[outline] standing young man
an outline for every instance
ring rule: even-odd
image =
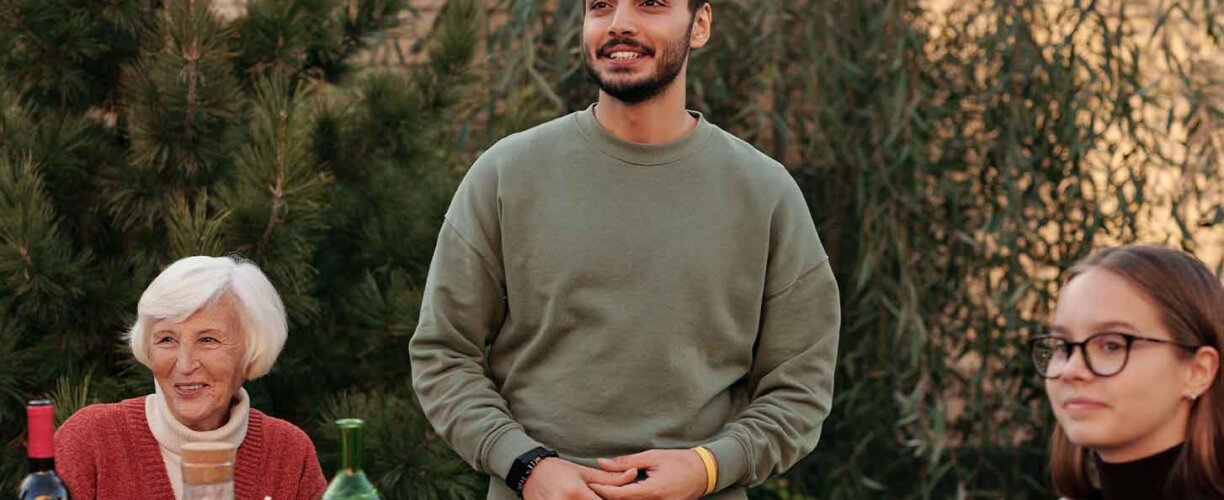
[[[410,345],[414,386],[424,411],[440,435],[471,465],[493,476],[489,499],[639,499],[747,498],[744,489],[788,468],[814,448],[831,404],[840,315],[837,285],[802,194],[788,172],[778,163],[685,108],[685,73],[690,49],[704,47],[710,36],[712,10],[707,0],[585,0],[583,61],[601,89],[597,105],[503,139],[484,153],[466,175],[446,216],[427,281],[419,325]]]

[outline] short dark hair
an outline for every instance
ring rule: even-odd
[[[695,14],[703,5],[707,4],[711,0],[689,0],[688,5],[691,13]]]

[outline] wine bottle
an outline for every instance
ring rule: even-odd
[[[55,470],[54,449],[54,408],[50,400],[29,401],[27,408],[28,426],[28,449],[29,473],[20,485],[18,500],[65,500],[70,499],[69,491]]]
[[[361,462],[363,438],[362,433],[364,422],[359,419],[342,419],[335,421],[340,431],[341,467],[324,493],[323,500],[380,500],[379,494],[363,472]]]
[[[182,493],[182,500],[234,500],[234,464],[236,456],[236,448],[228,443],[214,442],[198,442],[184,444],[181,449]]]

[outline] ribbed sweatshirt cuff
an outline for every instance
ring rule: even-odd
[[[522,429],[516,427],[497,436],[489,447],[484,461],[491,473],[503,479],[506,477],[515,459],[521,455],[533,449],[542,445],[528,436]]]
[[[740,441],[733,436],[725,435],[703,446],[713,454],[717,461],[718,479],[715,491],[721,491],[740,482],[746,474],[748,464],[747,453]]]

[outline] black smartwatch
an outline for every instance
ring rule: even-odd
[[[546,458],[555,457],[559,456],[557,452],[542,447],[538,447],[521,455],[515,459],[505,479],[507,485],[518,495],[522,497],[523,488],[535,467]]]

